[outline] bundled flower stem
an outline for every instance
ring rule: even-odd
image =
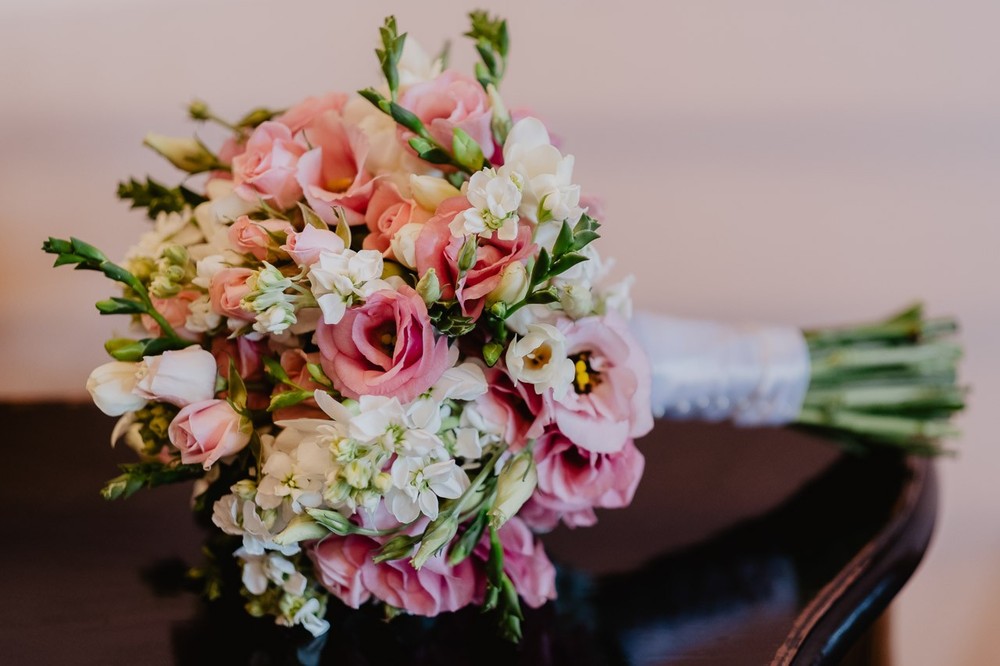
[[[894,447],[916,454],[933,455],[944,452],[939,441],[958,434],[951,422],[952,415],[965,407],[965,389],[956,385],[956,366],[962,355],[961,347],[948,338],[958,329],[953,319],[926,319],[921,305],[916,305],[882,322],[857,326],[804,331],[811,361],[811,380],[796,424],[839,442],[850,450],[863,451],[870,445]]]

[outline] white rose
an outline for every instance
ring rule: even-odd
[[[132,392],[136,388],[138,363],[114,361],[99,366],[91,373],[87,381],[86,387],[94,402],[101,411],[110,416],[118,416],[141,408],[147,403],[145,398]]]
[[[136,374],[138,380],[134,388],[135,394],[143,398],[168,402],[179,407],[183,407],[189,404],[214,399],[217,365],[214,355],[197,346],[191,346],[181,350],[165,352],[158,356],[146,356],[138,368]]]

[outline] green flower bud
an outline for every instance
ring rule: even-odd
[[[458,527],[458,521],[452,517],[442,520],[436,520],[430,524],[423,535],[417,552],[411,560],[412,567],[419,570],[427,560],[449,543],[455,537]]]
[[[216,168],[220,165],[218,159],[199,140],[192,138],[177,138],[151,133],[146,136],[143,143],[171,162],[174,166],[189,173],[199,173]]]
[[[499,529],[507,520],[515,515],[534,492],[537,484],[537,474],[532,451],[525,450],[508,460],[501,472],[497,482],[497,495],[490,512],[490,524],[495,529]]]
[[[435,269],[431,268],[420,278],[416,286],[416,290],[424,302],[429,306],[437,302],[441,297],[441,292],[440,283]]]

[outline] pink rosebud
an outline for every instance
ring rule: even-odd
[[[254,320],[254,314],[242,308],[240,304],[242,299],[250,292],[250,288],[247,284],[247,280],[254,273],[250,268],[231,267],[220,270],[213,277],[209,289],[210,300],[213,311],[223,316],[246,321]]]
[[[168,436],[171,442],[181,453],[181,459],[184,464],[192,464],[201,463],[206,470],[223,457],[238,453],[249,443],[251,434],[251,425],[225,400],[212,399],[187,405],[175,416],[168,429]]]
[[[244,152],[234,157],[232,161],[232,172],[237,194],[246,200],[255,201],[261,197],[276,208],[286,209],[294,205],[303,195],[296,176],[300,158],[307,150],[306,146],[293,139],[292,133],[286,125],[272,121],[263,123],[256,128],[248,140]]]
[[[301,232],[289,232],[286,242],[281,248],[300,266],[309,266],[317,261],[321,252],[342,253],[345,248],[343,240],[332,231],[317,228],[307,224]]]
[[[317,328],[316,338],[323,358],[322,365],[337,389],[345,396],[356,399],[362,395],[380,395],[397,397],[403,403],[409,402],[428,389],[439,379],[449,364],[448,343],[445,337],[436,339],[426,306],[415,290],[403,284],[398,290],[383,289],[369,296],[364,304],[348,309],[339,324],[331,325],[321,322]]]
[[[557,430],[552,429],[536,441],[534,450],[538,480],[535,494],[518,515],[536,530],[551,530],[560,520],[570,527],[593,525],[597,519],[593,508],[622,508],[630,504],[644,468],[644,458],[631,440],[627,440],[623,448],[615,453],[595,453],[578,447]]]
[[[486,158],[490,159],[495,151],[491,128],[492,111],[489,98],[479,83],[470,77],[452,70],[447,70],[433,80],[410,86],[401,96],[400,101],[402,106],[417,115],[437,142],[445,146],[452,146],[454,128],[460,128],[470,135],[480,146]]]
[[[371,597],[371,593],[362,583],[362,571],[366,563],[370,565],[374,552],[378,545],[375,541],[366,537],[354,535],[344,537],[332,536],[324,538],[306,551],[313,563],[318,580],[327,590],[351,608],[358,608]]]
[[[560,319],[556,325],[566,336],[567,354],[577,367],[572,389],[553,401],[553,412],[558,429],[578,447],[597,453],[613,453],[622,449],[627,441],[647,434],[654,427],[650,402],[651,378],[647,359],[622,318],[615,312],[602,317],[592,316],[577,320]]]
[[[513,241],[503,241],[494,236],[488,239],[480,239],[474,264],[463,276],[457,263],[465,238],[453,236],[449,226],[454,217],[471,206],[465,196],[445,200],[438,208],[434,216],[425,223],[417,240],[415,255],[418,273],[421,277],[431,269],[435,270],[442,288],[442,298],[446,300],[453,298],[458,299],[464,315],[478,318],[482,312],[487,296],[502,283],[505,270],[510,263],[523,261],[534,254],[537,248],[531,239],[532,231],[528,224],[519,225],[517,236]]]
[[[401,228],[411,222],[417,223],[426,221],[431,215],[412,200],[403,198],[395,185],[388,181],[380,181],[376,186],[364,219],[370,231],[363,241],[363,249],[378,250],[385,258],[395,259],[391,244],[392,239]]]
[[[147,399],[168,402],[180,408],[192,403],[208,401],[215,396],[216,364],[213,355],[198,346],[191,346],[184,349],[175,351],[166,351],[161,355],[144,357],[138,371],[138,381],[133,392]]]
[[[282,238],[293,232],[294,228],[287,221],[277,220],[267,220],[259,221],[250,219],[247,215],[242,215],[229,227],[228,236],[231,245],[239,252],[252,254],[256,259],[263,261],[267,259],[269,252],[273,254],[278,245],[274,236]]]

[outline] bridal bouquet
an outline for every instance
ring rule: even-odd
[[[476,604],[494,613],[503,636],[518,639],[523,604],[537,608],[555,596],[555,571],[536,535],[559,525],[594,525],[596,510],[628,506],[643,472],[643,458],[633,442],[651,429],[654,415],[732,419],[746,424],[797,423],[857,442],[889,444],[932,453],[962,395],[954,385],[955,348],[939,339],[951,331],[950,322],[926,322],[915,309],[882,325],[805,334],[779,329],[740,329],[646,317],[630,325],[629,280],[610,281],[611,263],[597,251],[599,207],[574,184],[572,162],[537,118],[508,111],[498,91],[508,61],[507,23],[474,11],[469,34],[481,59],[472,77],[446,68],[445,58],[431,58],[386,19],[377,52],[384,82],[355,94],[331,93],[279,110],[259,108],[230,123],[199,101],[188,108],[193,120],[222,126],[228,137],[214,150],[199,140],[149,135],[145,143],[191,177],[173,188],[150,179],[122,182],[117,193],[154,222],[120,264],[82,240],[49,238],[44,247],[60,264],[100,272],[122,285],[122,294],[97,303],[100,313],[128,315],[136,333],[106,342],[112,361],[96,369],[86,384],[99,409],[120,418],[112,436],[139,454],[102,490],[106,498],[127,497],[141,488],[194,479],[194,509],[215,523],[224,554],[237,558],[248,612],[322,635],[330,596],[351,607],[381,603],[389,617],[401,613],[430,616]],[[210,595],[220,591],[211,565],[201,571]]]

